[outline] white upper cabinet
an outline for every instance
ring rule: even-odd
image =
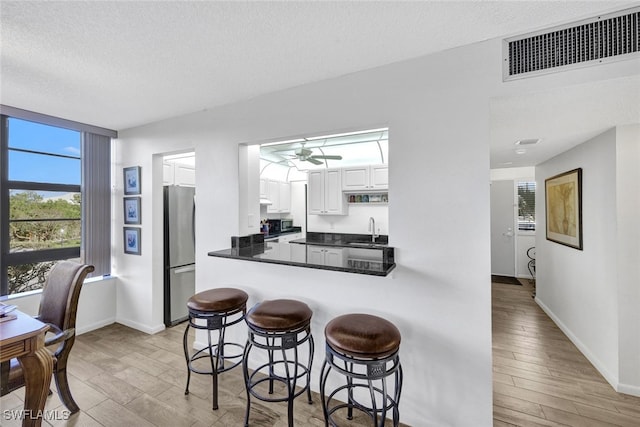
[[[195,167],[174,162],[165,162],[163,165],[163,185],[177,185],[182,186],[195,187]]]
[[[265,198],[271,201],[271,205],[267,205],[267,213],[288,213],[291,209],[291,194],[290,183],[277,181],[267,179],[263,181],[261,178],[260,183],[260,197]],[[265,194],[262,193],[266,190]]]
[[[286,182],[278,182],[279,192],[279,196],[280,212],[290,212],[291,208],[291,187],[290,183]]]
[[[309,214],[322,215],[346,215],[347,204],[344,199],[342,191],[342,169],[327,169],[325,170],[317,170],[309,171],[308,176],[308,210]]]
[[[268,199],[268,195],[267,180],[265,179],[260,179],[259,184],[259,197],[262,199]]]
[[[388,165],[370,165],[369,181],[370,189],[375,189],[388,190],[389,183],[388,176]]]
[[[365,165],[367,166],[348,167],[342,169],[342,190],[347,192],[351,191],[374,190],[388,190],[388,165]]]

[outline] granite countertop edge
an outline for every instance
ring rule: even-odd
[[[340,267],[327,265],[313,264],[279,260],[266,258],[256,258],[252,256],[233,254],[226,252],[231,249],[226,249],[224,250],[208,252],[208,256],[245,261],[257,262],[290,266],[315,269],[320,270],[325,270],[359,274],[382,277],[388,276],[391,271],[395,269],[396,265],[395,263],[386,265],[386,269],[381,271],[369,270],[346,267]]]

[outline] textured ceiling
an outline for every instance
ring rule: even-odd
[[[1,59],[0,103],[7,105],[112,129],[119,130],[259,96],[263,94],[391,63],[482,40],[515,34],[587,17],[638,3],[605,1],[499,2],[470,1],[462,2],[337,2],[315,1],[311,2],[121,1],[72,1],[53,2],[0,0],[0,37]]]

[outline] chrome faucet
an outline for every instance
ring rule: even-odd
[[[375,219],[372,217],[370,217],[369,220],[368,231],[370,231],[371,232],[372,242],[375,243],[375,239],[380,236],[378,236],[375,231]]]

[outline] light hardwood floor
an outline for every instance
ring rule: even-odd
[[[116,323],[95,331],[78,336],[70,357],[68,366],[70,387],[81,411],[68,419],[45,420],[42,426],[100,426],[113,427],[136,426],[199,427],[208,426],[217,427],[242,426],[244,422],[246,397],[241,368],[238,367],[219,376],[219,410],[211,410],[211,376],[192,374],[189,395],[185,397],[186,370],[182,342],[185,323],[152,336]],[[250,426],[287,426],[287,403],[263,403],[252,398]],[[325,426],[318,393],[313,393],[313,404],[308,404],[303,395],[294,402],[294,421],[296,426]],[[0,398],[1,415],[0,426],[19,426],[20,422],[11,418],[11,411],[19,411],[23,406],[24,388]],[[65,409],[55,392],[48,399],[44,414],[56,418],[65,418]],[[349,422],[344,419],[340,426],[368,426],[371,422],[364,416],[354,412],[354,420]]]
[[[640,426],[640,398],[614,392],[612,388],[588,361],[539,307],[532,298],[532,288],[526,280],[522,286],[494,283],[492,287],[493,325],[494,426],[599,426]]]
[[[186,371],[182,350],[183,324],[154,335],[148,335],[118,324],[78,336],[69,363],[71,389],[82,411],[69,419],[44,421],[43,426],[168,426],[172,427],[239,426],[244,423],[245,395],[240,369],[236,369],[220,376],[220,410],[211,411],[211,380],[209,376],[193,375],[189,395],[184,395]],[[533,301],[530,286],[493,284],[493,358],[494,380],[494,426],[640,426],[640,398],[616,393],[593,367]],[[257,402],[252,404],[251,426],[286,426],[286,407],[282,404],[265,404]],[[297,398],[295,405],[295,423],[301,426],[324,426],[319,398],[314,394],[314,405]],[[4,411],[17,410],[22,407],[23,390],[19,390],[0,399],[3,412],[0,426],[19,426],[19,422],[9,419]],[[48,400],[46,409],[63,418],[65,408],[54,393]],[[348,425],[369,425],[361,418]]]

